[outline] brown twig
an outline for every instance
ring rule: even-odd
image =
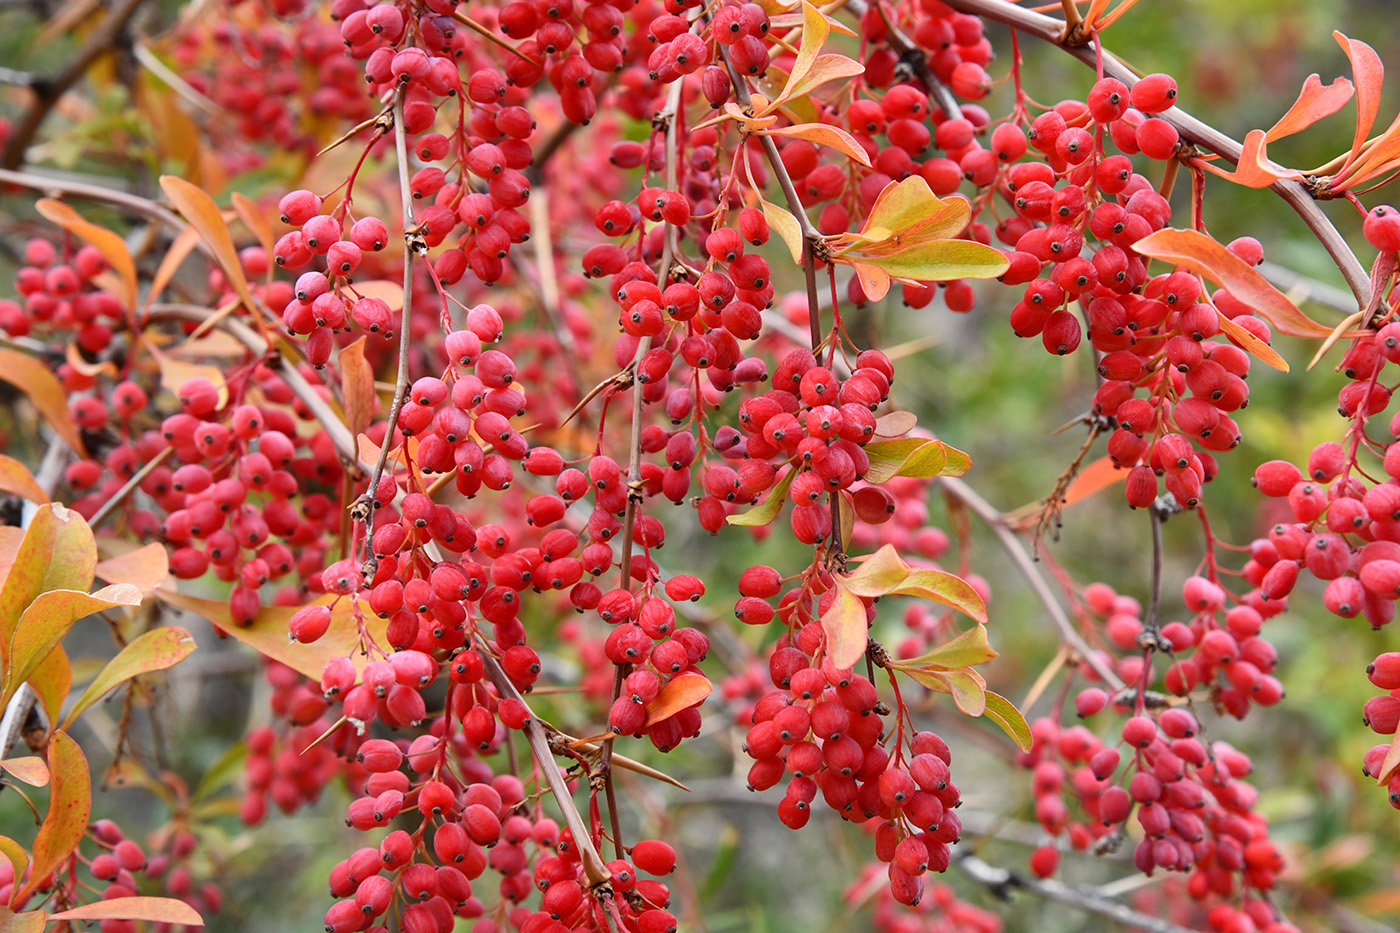
[[[145,463],[114,495],[103,503],[89,521],[89,526],[94,529],[100,526],[106,519],[131,493],[141,482],[173,452],[174,447],[167,447],[158,454]]]
[[[23,163],[25,153],[47,116],[61,97],[80,80],[100,55],[114,47],[120,35],[144,0],[116,0],[104,19],[87,37],[82,46],[59,74],[49,79],[38,78],[29,83],[35,99],[11,129],[3,153],[0,157],[0,167],[13,170]]]

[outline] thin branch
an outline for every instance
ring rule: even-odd
[[[877,4],[876,8],[884,22],[887,34],[886,41],[890,48],[899,54],[901,63],[910,69],[944,113],[951,119],[961,113],[961,108],[950,88],[936,77],[928,66],[927,54],[910,40],[888,14],[882,4]],[[863,17],[869,8],[867,0],[847,0],[846,9],[858,17]]]
[[[0,168],[0,183],[22,187],[56,197],[69,196],[111,204],[163,223],[177,234],[188,225],[171,211],[158,203],[136,195],[103,186],[61,179],[33,173]],[[208,252],[208,246],[201,241],[200,245]]]
[[[1065,31],[1065,22],[1001,0],[946,0],[949,6],[959,11],[999,22],[1057,46],[1091,67],[1096,65],[1096,54],[1101,54],[1105,74],[1116,78],[1131,88],[1139,77],[1129,66],[1106,49],[1096,50],[1093,43],[1073,47],[1060,44]],[[1305,185],[1298,181],[1282,179],[1269,186],[1292,207],[1327,251],[1362,308],[1368,306],[1371,292],[1369,275],[1331,221],[1315,202]],[[1156,115],[1174,126],[1184,140],[1211,150],[1233,164],[1237,164],[1242,154],[1242,144],[1178,107],[1173,107]]]
[[[91,528],[98,528],[106,519],[131,493],[140,483],[174,451],[174,447],[167,447],[158,454],[149,460],[138,470],[129,479],[114,495],[102,504],[88,523]]]
[[[45,119],[57,102],[73,85],[79,81],[100,55],[114,47],[123,31],[144,0],[117,0],[104,19],[87,37],[82,46],[63,70],[52,79],[36,79],[29,84],[36,98],[12,128],[0,160],[0,168],[15,169],[23,163],[25,153]]]
[[[974,855],[955,857],[954,862],[963,874],[985,887],[1000,898],[1008,899],[1013,890],[1025,890],[1052,901],[1109,919],[1119,924],[1149,933],[1195,933],[1188,928],[1138,911],[1104,894],[1096,888],[1085,886],[1073,887],[1055,879],[1037,879],[990,865]]]
[[[950,477],[939,477],[936,481],[950,495],[976,515],[996,536],[1009,557],[1030,586],[1063,639],[1114,691],[1123,689],[1124,683],[1116,673],[1084,639],[1063,609],[1038,569],[1033,558],[1008,524],[1003,515],[961,480]]]

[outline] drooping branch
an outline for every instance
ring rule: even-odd
[[[61,97],[80,79],[100,56],[113,48],[143,0],[117,0],[97,28],[89,34],[83,44],[65,68],[51,79],[35,78],[28,83],[36,97],[11,130],[0,158],[0,168],[14,170],[23,163],[25,153],[43,122]]]
[[[1124,62],[1106,49],[1096,48],[1094,42],[1084,45],[1066,45],[1061,41],[1066,32],[1065,22],[1003,0],[946,0],[949,6],[959,11],[995,21],[1055,45],[1091,67],[1096,66],[1096,55],[1101,55],[1105,74],[1118,79],[1131,88],[1138,80],[1137,74]],[[1344,239],[1301,182],[1282,178],[1269,187],[1296,211],[1329,254],[1362,308],[1368,307],[1371,291],[1369,275]],[[1216,153],[1232,164],[1237,164],[1243,152],[1242,144],[1177,106],[1156,115],[1174,126],[1184,140]]]

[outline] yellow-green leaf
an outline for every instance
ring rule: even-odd
[[[790,469],[785,477],[775,485],[763,502],[745,512],[727,516],[726,520],[729,524],[743,526],[767,526],[776,518],[786,501],[788,491],[797,472]]]
[[[785,209],[760,198],[760,204],[770,227],[778,233],[788,248],[794,263],[800,264],[802,260],[803,238],[800,225],[795,216]]]
[[[871,442],[864,447],[871,464],[862,478],[870,484],[881,484],[896,476],[915,478],[929,478],[942,475],[962,476],[970,469],[971,461],[967,454],[940,441],[924,438],[898,438]]]
[[[982,716],[986,708],[986,696],[985,683],[982,678],[973,671],[967,670],[946,671],[942,670],[908,669],[900,668],[903,672],[919,683],[935,691],[951,695],[961,711],[970,716]]]
[[[852,668],[864,655],[868,641],[868,627],[866,607],[858,597],[838,581],[835,598],[820,620],[826,637],[828,657],[837,668]]]
[[[56,731],[50,739],[48,747],[48,762],[50,774],[50,795],[47,813],[33,844],[33,864],[29,879],[14,891],[12,905],[22,903],[76,848],[86,832],[91,806],[91,788],[88,764],[80,747],[64,731]]]
[[[893,278],[923,281],[944,281],[967,278],[984,279],[999,276],[1009,268],[1009,262],[1002,252],[992,247],[970,240],[942,239],[919,240],[911,244],[905,238],[901,247],[891,252],[888,244],[881,244],[879,253],[863,252],[857,257],[859,262],[877,267]]]
[[[131,642],[112,658],[74,704],[61,728],[67,729],[72,722],[116,686],[135,677],[172,667],[190,655],[197,645],[188,631],[175,625],[150,630]]]
[[[984,624],[978,624],[942,645],[912,659],[896,662],[898,667],[952,669],[969,667],[987,662],[997,657],[998,653],[989,645]]]
[[[771,111],[783,102],[796,95],[794,88],[806,79],[816,62],[821,49],[829,34],[829,28],[826,19],[809,0],[802,0],[803,14],[803,28],[801,44],[786,85],[782,93],[765,109],[764,113]]]
[[[33,405],[59,436],[80,456],[86,456],[85,448],[78,430],[70,416],[67,405],[67,393],[49,367],[33,357],[15,350],[0,349],[0,379],[13,385],[29,398]]]
[[[7,836],[0,835],[0,852],[11,864],[14,869],[14,878],[22,878],[29,863],[29,855],[25,847],[13,839]],[[8,912],[8,908],[0,907],[0,916]],[[0,930],[4,930],[4,926],[0,926]]]
[[[0,592],[0,670],[4,667],[13,633],[24,610],[43,592],[56,589],[87,590],[91,583],[96,562],[96,548],[90,528],[81,516],[60,504],[53,503],[36,510],[16,552]]]
[[[947,239],[958,236],[966,229],[971,217],[971,205],[965,198],[957,196],[942,199],[936,196],[922,175],[912,174],[902,181],[887,183],[872,206],[862,233],[880,231],[885,233],[873,239],[892,249],[898,249],[900,243],[915,240]],[[898,236],[898,243],[890,243],[891,236]]]
[[[887,595],[905,595],[921,597],[953,608],[984,624],[987,620],[985,605],[981,597],[973,587],[959,576],[945,571],[928,568],[913,568],[904,581]]]
[[[1014,740],[1021,751],[1028,752],[1032,749],[1033,738],[1029,727],[1023,715],[1014,704],[1004,697],[988,689],[985,693],[986,708],[984,715],[996,723]]]

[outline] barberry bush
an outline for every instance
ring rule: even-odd
[[[1243,95],[1228,59],[1277,60],[1295,40],[1215,36],[1194,55],[1150,36],[1200,33],[1190,14],[1095,0],[1034,10],[1002,0],[700,2],[696,0],[241,0],[174,7],[118,1],[4,14],[31,43],[69,42],[66,53],[17,55],[0,135],[5,287],[0,301],[6,452],[0,459],[0,790],[0,927],[17,930],[257,928],[480,933],[840,926],[902,931],[1124,928],[1232,933],[1362,928],[1396,912],[1394,809],[1400,809],[1400,647],[1387,639],[1400,591],[1400,417],[1389,406],[1400,352],[1400,212],[1383,202],[1400,162],[1400,120],[1383,129],[1383,55],[1341,31],[1309,49],[1328,78],[1270,71],[1265,94]],[[1145,49],[1155,73],[1114,53]]]

